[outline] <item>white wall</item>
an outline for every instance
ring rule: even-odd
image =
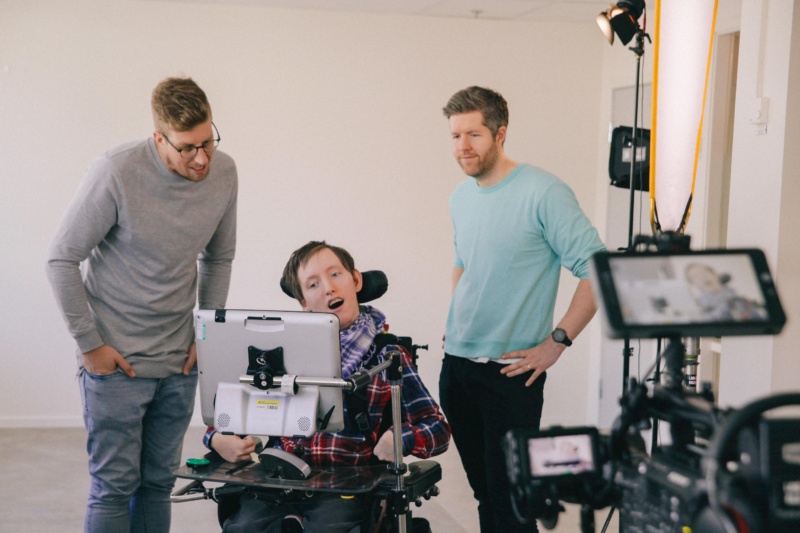
[[[395,332],[411,335],[417,343],[431,345],[421,362],[424,381],[437,394],[442,334],[449,300],[452,251],[447,197],[463,176],[450,154],[447,124],[440,111],[452,93],[470,84],[485,84],[503,93],[511,105],[508,153],[517,160],[536,163],[566,179],[592,218],[597,166],[596,139],[603,38],[594,25],[537,25],[530,23],[289,11],[237,6],[171,4],[121,0],[114,1],[0,1],[0,184],[0,230],[6,253],[0,272],[2,287],[0,318],[5,330],[0,377],[0,426],[80,426],[80,399],[75,380],[74,350],[44,277],[44,250],[87,165],[101,152],[120,143],[152,134],[149,93],[164,76],[192,75],[209,95],[222,139],[221,148],[236,159],[240,176],[239,242],[228,306],[232,308],[297,308],[279,289],[277,281],[290,251],[311,239],[324,239],[351,249],[360,268],[386,270],[391,290],[379,302]],[[573,385],[587,382],[588,340],[580,339],[553,371],[547,387],[545,423],[582,424],[586,415],[586,387]],[[565,310],[572,284],[569,280],[558,309]]]
[[[796,148],[800,139],[800,124],[797,119],[800,102],[800,88],[797,83],[800,70],[800,13],[793,0],[753,0],[742,4],[740,54],[734,126],[730,211],[727,233],[729,246],[754,246],[764,248],[788,317],[788,324],[781,335],[775,337],[723,338],[720,366],[720,402],[727,405],[738,405],[776,391],[800,389],[800,365],[796,354],[800,333],[796,318],[800,312],[800,302],[797,291],[800,286],[800,246],[796,237],[798,215],[796,206],[800,195]],[[751,123],[756,98],[769,99],[768,121],[764,126]]]

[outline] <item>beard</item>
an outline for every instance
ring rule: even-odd
[[[499,151],[496,145],[493,144],[491,148],[484,154],[473,154],[478,157],[476,161],[468,162],[464,162],[460,157],[458,161],[463,171],[468,175],[478,180],[479,180],[491,171],[496,164],[499,158]]]

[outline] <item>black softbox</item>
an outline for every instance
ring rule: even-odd
[[[629,189],[630,187],[631,160],[633,152],[633,128],[625,126],[615,127],[612,133],[609,163],[609,173],[612,186]],[[650,141],[650,129],[637,129],[636,150],[636,159],[634,167],[634,190],[649,191]]]

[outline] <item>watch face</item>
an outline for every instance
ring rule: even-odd
[[[557,342],[569,345],[571,342],[567,337],[566,332],[560,328],[555,328],[552,333],[552,338]]]

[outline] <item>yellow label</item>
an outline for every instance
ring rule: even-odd
[[[260,400],[256,400],[256,405],[273,406],[279,406],[280,404],[280,400],[272,399],[258,399]]]

